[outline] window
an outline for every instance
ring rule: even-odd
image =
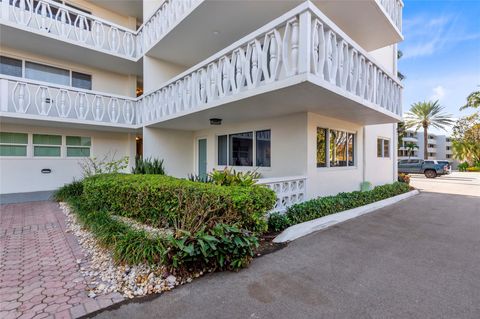
[[[0,132],[0,156],[26,156],[27,154],[28,135],[24,133],[16,133]]]
[[[446,157],[447,159],[451,159],[452,157],[452,155],[451,154],[447,154]]]
[[[91,75],[72,71],[72,87],[80,88],[88,90],[92,90],[92,79]]]
[[[222,165],[226,166],[228,165],[227,161],[228,155],[228,136],[226,135],[220,135],[222,136],[218,136],[217,141],[218,139],[218,165]]]
[[[378,138],[377,141],[377,157],[382,158],[389,158],[390,156],[390,140],[388,139]]]
[[[253,166],[254,164],[253,158],[255,157],[255,166],[260,167],[271,167],[271,130],[261,130],[261,131],[237,133],[238,134],[223,135],[217,136],[217,164],[223,166]]]
[[[3,56],[0,56],[0,74],[2,74],[10,76],[22,77],[22,60],[12,58]]]
[[[67,70],[59,68],[27,61],[25,63],[25,77],[29,79],[41,81],[63,85],[68,86],[70,85],[70,72]]]
[[[66,136],[67,153],[67,157],[90,157],[91,138],[89,137],[71,136]]]
[[[317,128],[317,167],[340,167],[355,166],[355,134],[342,131],[325,129],[326,128]]]
[[[35,157],[60,157],[61,155],[62,136],[58,135],[49,135],[33,134],[33,143],[34,151],[33,153]]]
[[[244,132],[246,133],[231,134],[229,137],[230,151],[229,164],[233,166],[253,166],[253,132]]]
[[[321,128],[317,128],[317,167],[326,167],[327,165],[327,155],[326,157],[327,151],[327,129]]]
[[[263,130],[255,132],[256,136],[255,135],[256,143],[256,166],[261,167],[271,167],[271,130]]]
[[[451,150],[451,147],[450,146],[446,146],[446,150]]]

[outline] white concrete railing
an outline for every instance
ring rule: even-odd
[[[139,29],[135,31],[107,21],[100,18],[50,0],[3,0],[0,4],[0,21],[3,23],[72,43],[132,60],[138,60],[144,53],[164,36],[196,6],[204,0],[165,0],[152,15]]]
[[[396,26],[399,31],[402,32],[402,15],[403,7],[404,5],[402,0],[379,0],[380,3]]]
[[[155,44],[159,41],[181,21],[190,13],[193,8],[205,0],[164,0],[162,4],[158,8],[142,25],[137,32],[137,43],[138,51],[142,54],[146,52]]]
[[[290,206],[295,204],[300,203],[306,200],[306,176],[294,176],[296,177],[291,177],[269,178],[259,179],[257,183],[260,184],[265,185],[276,193],[277,199],[275,206],[272,210],[272,212],[284,212]]]
[[[136,99],[127,97],[103,93],[71,87],[58,85],[42,82],[0,75],[0,111],[3,113],[11,113],[26,117],[71,120],[92,124],[96,123],[117,125],[121,124],[129,126],[136,124],[135,115]]]
[[[302,74],[312,76],[321,83],[326,83],[328,87],[334,86],[344,94],[355,96],[365,103],[370,103],[401,116],[401,84],[372,59],[363,49],[346,35],[311,3],[305,2],[287,13],[169,81],[159,89],[144,95],[140,102],[142,123],[158,121],[177,116],[202,108],[225,103],[249,93],[254,94],[267,85],[275,84]]]
[[[31,0],[3,0],[1,3],[1,22],[23,29],[43,34],[61,40],[122,57],[130,59],[135,59],[140,54],[136,48],[136,32],[89,14],[50,0],[41,0],[37,1]]]

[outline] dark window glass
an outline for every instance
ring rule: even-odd
[[[340,167],[347,166],[347,144],[346,142],[347,136],[346,132],[330,130],[330,167]]]
[[[377,157],[384,157],[382,156],[383,154],[383,140],[381,139],[377,139]]]
[[[25,62],[25,77],[34,80],[58,84],[68,86],[70,85],[70,72],[67,70],[59,68],[41,64],[30,62]]]
[[[387,140],[383,140],[384,145],[383,146],[383,151],[384,149],[383,156],[383,157],[387,158],[390,157],[390,151],[389,142],[391,141]]]
[[[227,143],[227,135],[220,135],[222,136],[218,136],[217,141],[218,139],[218,165],[227,165],[227,158],[228,154]]]
[[[263,167],[271,167],[271,130],[264,130],[262,131],[256,131],[256,166]]]
[[[88,74],[78,73],[80,72],[73,72],[72,70],[72,86],[75,87],[90,90],[92,89],[92,76]]]
[[[354,143],[355,135],[351,133],[348,133],[348,139],[347,143],[348,151],[348,166],[354,166],[355,162],[355,154]]]
[[[229,135],[230,148],[230,152],[229,165],[234,166],[253,166],[253,132],[244,132],[246,133],[241,133]]]
[[[10,57],[0,56],[0,73],[3,74],[11,76],[22,77],[22,60],[15,59]]]
[[[321,128],[317,128],[317,167],[326,167],[327,163],[327,129]]]

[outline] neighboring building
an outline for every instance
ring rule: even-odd
[[[443,135],[437,135],[429,132],[427,141],[428,141],[427,149],[428,153],[428,159],[437,160],[447,160],[453,163],[455,169],[460,162],[453,157],[453,150],[450,137]],[[415,158],[424,159],[424,136],[423,132],[415,132],[407,129],[406,135],[402,138],[403,142],[400,146],[399,144],[398,155],[398,159]],[[406,145],[409,143],[415,143],[418,147],[410,155]]]
[[[166,1],[46,0],[5,0],[1,2],[0,37],[1,194],[5,200],[10,194],[49,191],[82,176],[78,163],[86,157],[129,157],[131,166],[136,155],[164,158],[167,174],[183,178],[192,173],[203,175],[214,169],[231,166],[238,170],[257,170],[280,197],[279,207],[317,196],[359,189],[360,183],[368,181],[375,185],[396,181],[396,124],[402,117],[402,86],[397,77],[397,43],[403,39],[401,28],[403,4],[401,0],[329,1],[233,1],[175,0]]]

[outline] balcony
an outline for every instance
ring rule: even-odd
[[[418,141],[418,139],[414,137],[403,137],[402,140],[406,142],[410,142],[417,143]]]
[[[403,40],[402,31],[402,18],[403,2],[400,0],[366,0],[362,1],[314,1],[322,11],[353,39],[362,46],[365,50],[370,51],[393,44],[397,43]]]
[[[3,0],[0,4],[0,32],[2,45],[24,51],[36,53],[63,60],[77,62],[98,68],[129,74],[139,74],[142,66],[137,66],[135,62],[142,56],[138,48],[136,31],[125,28],[100,18],[50,0],[35,1],[31,0]],[[117,67],[122,64],[122,69]]]
[[[243,121],[302,112],[315,112],[325,115],[362,124],[392,123],[401,120],[401,84],[378,64],[357,44],[352,40],[310,2],[305,2],[171,80],[157,90],[147,93],[139,102],[141,122],[146,125],[183,129],[201,129],[207,127],[211,117],[221,117],[225,123]]]
[[[21,123],[28,122],[48,123],[66,127],[94,127],[111,130],[127,130],[136,128],[136,99],[70,87],[6,76],[1,75],[0,80],[0,117],[3,122]]]
[[[428,144],[432,144],[436,145],[437,143],[436,139],[427,138],[429,139],[427,139],[428,143]]]
[[[427,148],[427,152],[430,153],[436,153],[437,152],[436,148],[428,147]]]

